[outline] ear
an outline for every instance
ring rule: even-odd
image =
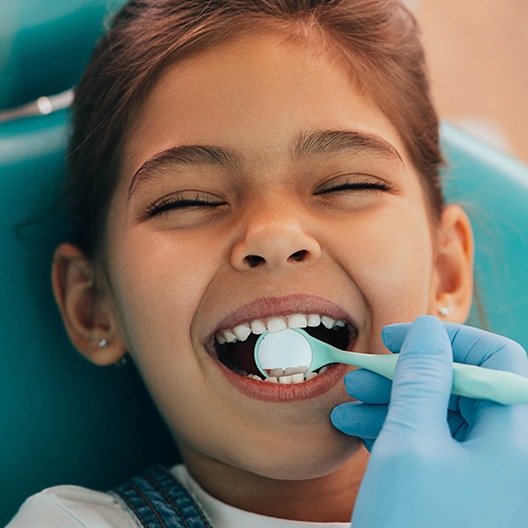
[[[438,232],[436,252],[430,292],[429,306],[430,314],[439,315],[440,308],[447,308],[448,312],[441,315],[443,319],[461,323],[467,319],[471,306],[473,291],[473,268],[474,248],[472,231],[469,219],[461,207],[457,205],[447,205],[442,213]]]
[[[108,365],[118,362],[126,353],[126,349],[119,335],[110,302],[107,297],[95,283],[93,265],[76,246],[69,244],[61,244],[55,251],[52,268],[52,283],[54,295],[63,319],[66,330],[72,343],[82,355],[97,365]]]

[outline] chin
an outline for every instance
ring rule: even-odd
[[[335,471],[349,461],[362,450],[362,443],[358,438],[350,437],[332,429],[327,435],[320,436],[316,442],[297,438],[291,439],[287,442],[266,443],[267,447],[261,447],[258,451],[254,450],[246,455],[243,460],[238,460],[235,464],[241,469],[266,478],[277,480],[308,480],[323,477]]]

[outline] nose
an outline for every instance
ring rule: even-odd
[[[315,237],[311,234],[303,223],[304,215],[296,214],[295,210],[285,207],[275,207],[267,208],[261,203],[257,211],[252,211],[246,215],[240,239],[234,244],[231,254],[231,263],[234,268],[240,271],[246,271],[254,268],[277,269],[286,266],[312,264],[319,260],[321,253],[321,246]]]

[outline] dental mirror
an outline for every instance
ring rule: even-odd
[[[290,329],[274,333],[267,332],[259,337],[258,341],[255,348],[255,360],[260,372],[268,378],[271,372],[280,369],[285,371],[288,369],[299,369],[303,374],[309,370],[313,360],[312,348],[308,340],[303,333]]]
[[[258,339],[254,349],[254,360],[264,378],[276,376],[278,372],[291,373],[295,372],[302,373],[313,372],[324,366],[334,363],[342,363],[367,369],[377,373],[392,380],[399,354],[368,354],[341,350],[311,336],[304,330],[297,328],[273,333],[265,332]],[[453,363],[453,379],[452,394],[474,398],[491,400],[504,404],[521,404],[528,403],[528,379],[510,372],[496,370],[465,364]]]

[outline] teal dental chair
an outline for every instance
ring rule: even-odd
[[[178,460],[178,453],[163,423],[132,366],[99,368],[82,359],[68,342],[52,297],[50,282],[50,266],[53,251],[57,244],[71,237],[68,216],[58,199],[65,174],[64,153],[68,117],[66,110],[57,110],[45,115],[17,118],[11,113],[0,126],[0,295],[3,300],[0,309],[0,526],[4,525],[28,496],[48,486],[67,483],[105,490],[154,463],[171,464]],[[448,201],[462,203],[472,219],[476,241],[476,275],[479,294],[469,324],[482,326],[515,339],[528,349],[528,184],[528,167],[494,150],[447,124],[442,128],[443,142],[450,162],[445,177]],[[39,97],[67,90],[75,83],[89,53],[84,47],[92,47],[109,5],[107,0],[70,0],[44,4],[63,7],[62,20],[66,25],[78,20],[75,9],[94,15],[86,18],[91,27],[82,31],[87,37],[71,67],[53,70],[63,79],[37,89],[38,77],[29,77],[28,89],[16,88],[15,76],[3,74],[9,69],[0,57],[0,107],[5,109],[29,103]],[[3,3],[0,7],[0,35],[4,30],[7,13],[13,21],[14,5],[30,4],[30,0]],[[58,22],[50,21],[52,35],[67,30]],[[24,113],[40,111],[31,103]]]
[[[0,2],[0,121],[2,117],[2,110],[45,113],[58,106],[64,106],[71,99],[68,92],[78,81],[97,39],[101,34],[105,18],[125,0],[7,0]]]

